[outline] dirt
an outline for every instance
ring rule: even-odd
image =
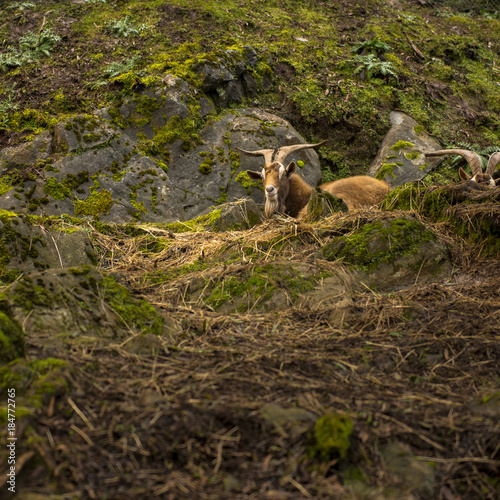
[[[124,235],[97,238],[101,247],[112,248],[102,266],[119,271],[123,283],[153,304],[178,327],[175,334],[160,337],[160,349],[156,338],[134,336],[116,343],[91,345],[75,337],[58,344],[30,334],[27,339],[29,359],[42,359],[48,355],[68,361],[69,393],[56,397],[31,420],[37,435],[51,438],[34,442],[44,464],[26,468],[20,479],[24,493],[50,491],[79,498],[273,498],[417,498],[495,499],[498,494],[498,445],[500,434],[498,410],[500,281],[496,275],[497,260],[479,260],[459,270],[447,281],[381,294],[367,290],[354,292],[339,321],[337,304],[316,309],[283,306],[279,312],[224,315],[210,310],[201,302],[185,302],[181,293],[164,294],[172,285],[147,280],[148,272],[160,276],[182,263],[196,262],[202,252],[209,263],[215,239],[229,252],[246,239],[261,237],[265,231],[287,231],[278,220],[264,227],[238,233],[172,235],[173,245],[158,255],[140,255],[130,250],[134,242],[124,243]],[[268,417],[269,404],[281,410],[294,409],[309,412],[314,419],[330,413],[349,414],[354,427],[347,456],[311,457],[313,423]],[[408,447],[408,457],[432,472],[416,485],[389,467],[385,448],[396,442]],[[284,251],[289,259],[302,261],[315,245],[304,229],[303,244]]]

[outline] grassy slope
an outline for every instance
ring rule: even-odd
[[[347,175],[364,172],[374,157],[388,126],[388,112],[396,108],[408,112],[444,144],[460,141],[485,147],[499,144],[500,73],[500,21],[475,13],[463,13],[445,8],[421,7],[418,2],[403,2],[403,10],[393,9],[384,1],[372,0],[360,6],[359,2],[237,1],[226,2],[185,0],[124,1],[108,0],[83,3],[59,2],[10,2],[5,12],[6,22],[1,27],[3,43],[0,65],[0,108],[1,144],[18,141],[51,126],[68,114],[90,112],[117,99],[135,78],[154,84],[165,73],[175,73],[195,83],[190,65],[193,59],[222,48],[252,44],[276,72],[275,87],[255,103],[287,118],[310,140],[330,138],[329,145],[321,151],[326,177]],[[30,33],[46,33],[45,38],[32,37],[31,43],[36,60],[19,64],[20,39]]]

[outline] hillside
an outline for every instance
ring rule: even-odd
[[[56,498],[273,499],[496,499],[500,494],[500,281],[496,272],[500,250],[500,190],[458,180],[459,157],[449,156],[428,174],[395,188],[376,209],[349,212],[317,191],[307,218],[262,217],[263,189],[244,172],[263,168],[263,159],[240,156],[237,149],[273,148],[294,142],[328,142],[293,158],[310,184],[367,173],[390,128],[390,113],[396,111],[415,119],[414,132],[442,146],[474,150],[485,160],[500,147],[500,6],[494,1],[369,0],[365,2],[138,0],[2,1],[0,61],[0,362],[2,439],[9,445],[0,454],[0,497],[27,500]],[[393,149],[395,161],[424,152]]]

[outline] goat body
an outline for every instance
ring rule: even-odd
[[[237,148],[240,152],[253,155],[261,155],[265,157],[266,163],[261,172],[247,171],[248,176],[253,179],[260,179],[264,183],[265,201],[264,211],[267,218],[271,217],[274,212],[283,213],[295,217],[301,217],[305,214],[313,189],[309,184],[296,173],[296,164],[292,161],[286,168],[282,163],[291,152],[302,149],[314,147],[324,143],[317,144],[304,144],[280,148],[276,154],[276,160],[272,161],[274,150],[245,151]],[[389,185],[385,182],[366,176],[357,176],[321,184],[320,188],[341,199],[345,202],[349,210],[372,207],[379,204],[383,200],[390,190]]]
[[[336,181],[329,182],[321,185],[320,188],[341,199],[345,202],[349,210],[365,208],[370,208],[379,204],[386,196],[390,191],[390,187],[386,182],[367,176],[353,176],[353,177],[341,179]]]

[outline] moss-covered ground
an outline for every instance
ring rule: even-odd
[[[489,1],[420,3],[406,0],[400,10],[384,0],[371,0],[363,4],[350,0],[331,3],[295,0],[226,2],[190,0],[95,0],[87,2],[5,2],[0,59],[0,146],[25,140],[66,118],[113,106],[138,87],[155,87],[170,73],[200,87],[198,68],[206,62],[220,61],[233,66],[246,56],[245,47],[251,45],[259,55],[254,71],[257,84],[268,75],[273,75],[273,87],[258,91],[257,104],[288,119],[308,140],[330,140],[321,150],[325,180],[366,172],[388,127],[388,112],[396,108],[413,116],[421,126],[445,144],[461,142],[482,147],[499,146],[500,74],[499,14]],[[180,127],[195,139],[197,125],[191,120]],[[151,113],[150,103],[140,102],[141,117]],[[25,91],[36,82],[35,92]]]

